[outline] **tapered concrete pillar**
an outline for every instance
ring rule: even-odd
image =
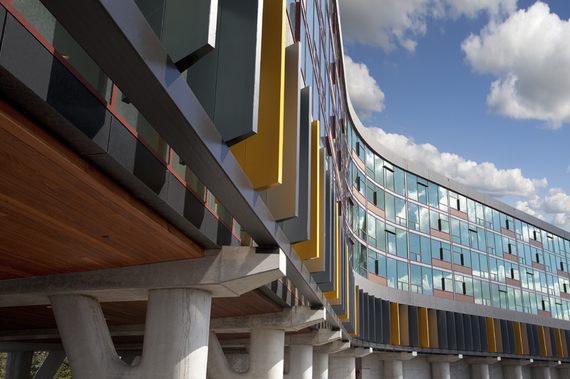
[[[471,365],[472,369],[472,379],[489,379],[489,368],[488,364],[473,364]]]
[[[6,369],[5,379],[29,379],[31,378],[30,374],[33,352],[9,352],[7,356],[6,366],[5,371]]]
[[[440,361],[442,362],[435,362],[431,363],[432,369],[432,379],[451,379],[450,370],[450,363],[445,361]]]
[[[550,373],[551,368],[549,367],[534,367],[533,369],[534,379],[551,379],[551,371]]]
[[[385,360],[384,363],[384,378],[387,379],[403,379],[403,362],[399,360]]]
[[[37,373],[34,379],[53,379],[53,378],[59,369],[65,359],[66,355],[64,351],[50,351],[47,357],[44,361],[40,369]]]
[[[297,379],[312,379],[313,375],[313,346],[307,345],[291,345],[289,348],[289,369],[288,373],[284,375],[284,378]]]
[[[518,365],[514,366],[506,366],[504,367],[505,379],[523,379],[522,366]]]
[[[329,354],[321,352],[313,352],[313,379],[328,379],[329,375],[328,376],[329,362]]]
[[[355,359],[357,358],[351,357],[337,357],[329,356],[329,371],[330,379],[356,379],[356,372]]]
[[[55,316],[74,379],[98,379],[103,378],[126,379],[205,379],[208,353],[208,338],[211,304],[211,293],[202,290],[188,289],[161,289],[149,291],[149,295],[142,358],[140,364],[131,367],[120,359],[114,348],[100,305],[95,298],[79,295],[62,295],[50,297]]]
[[[249,360],[249,368],[247,372],[243,373],[237,373],[229,366],[218,340],[214,332],[210,332],[207,378],[212,379],[233,379],[237,378],[246,379],[283,379],[284,357],[284,330],[262,329],[258,329],[250,331]]]

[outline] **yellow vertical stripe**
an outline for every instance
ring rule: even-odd
[[[547,357],[547,351],[545,335],[544,327],[540,325],[538,325],[539,342],[540,346],[541,356]]]
[[[420,347],[426,348],[430,348],[430,337],[429,339],[430,330],[428,316],[428,308],[418,308],[419,333],[419,337]]]
[[[391,335],[391,345],[401,345],[400,330],[400,324],[399,307],[399,303],[390,303],[390,313]]]
[[[496,337],[495,330],[495,326],[493,318],[486,318],[488,344],[489,352],[493,353],[497,352]]]

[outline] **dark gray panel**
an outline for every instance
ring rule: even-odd
[[[7,13],[5,7],[1,5],[0,6],[0,25],[2,25],[2,28],[0,28],[0,41],[3,37],[4,25],[6,18]]]
[[[305,241],[310,239],[310,211],[311,167],[311,115],[310,108],[312,101],[312,90],[310,86],[302,89],[300,94],[301,102],[299,157],[299,217],[287,220],[279,223],[285,235],[291,243],[296,243]]]
[[[448,343],[448,329],[446,311],[436,310],[437,321],[438,341],[438,345],[439,349],[448,349],[449,344]]]
[[[511,353],[511,349],[510,342],[508,327],[507,322],[506,320],[500,320],[500,331],[496,332],[500,332],[501,338],[502,339],[503,351],[505,353]]]
[[[259,83],[261,52],[261,35],[263,2],[256,0],[219,0],[217,33],[216,38],[216,49],[194,64],[187,70],[187,81],[226,143],[231,145],[243,140],[257,133],[259,98]]]
[[[469,351],[473,351],[474,349],[473,338],[473,330],[471,320],[471,315],[466,314],[462,314],[463,322],[464,334],[464,338],[465,350]]]
[[[419,326],[418,311],[418,307],[414,306],[408,306],[408,320],[409,342],[410,346],[415,347],[419,347]]]
[[[367,314],[367,300],[365,303],[365,298],[363,290],[360,289],[358,292],[359,300],[359,326],[360,326],[358,335],[362,338],[366,339],[367,328],[365,324],[365,320],[368,315]]]
[[[446,315],[447,326],[448,342],[448,348],[453,350],[457,349],[456,331],[455,324],[455,319],[454,312],[452,312],[448,311]]]
[[[391,318],[390,311],[390,302],[386,300],[382,300],[382,336],[383,340],[381,342],[385,344],[391,344],[391,323],[390,316]]]
[[[507,321],[507,325],[509,336],[509,342],[512,354],[516,354],[516,343],[515,338],[514,323],[511,321]]]
[[[535,331],[532,324],[526,324],[527,333],[527,337],[529,346],[529,353],[531,356],[538,355],[537,353],[537,349],[538,345],[535,342],[534,331]]]
[[[531,328],[532,326],[533,343],[535,347],[535,355],[539,356],[540,354],[541,356],[540,339],[538,330],[538,326],[532,323]]]
[[[31,119],[43,125],[51,125],[53,129],[49,131],[64,139],[79,155],[104,153],[107,148],[111,118],[103,104],[49,52],[12,16],[8,14],[3,34],[2,48],[0,52],[0,65],[41,99],[45,101],[49,106],[44,109],[34,109]],[[71,124],[65,122],[61,123],[48,113],[53,108]],[[6,96],[23,96],[21,92]]]
[[[379,343],[383,343],[383,339],[382,316],[382,300],[378,298],[374,298],[375,306],[375,318],[374,322],[375,326],[375,334],[373,340],[374,342]]]
[[[559,356],[558,355],[558,351],[556,342],[556,338],[554,328],[550,327],[549,329],[550,339],[553,355],[555,357]]]
[[[454,314],[455,320],[455,325],[456,339],[457,349],[460,350],[466,350],[465,337],[466,332],[464,327],[463,318],[463,314],[457,313]]]
[[[331,179],[331,175],[330,170],[327,170],[325,174],[325,217],[323,221],[325,222],[325,229],[324,264],[324,271],[312,274],[315,282],[319,284],[319,288],[324,292],[335,290],[337,284],[334,282],[334,273],[331,266],[335,255],[335,231],[336,213],[334,209],[333,185]]]
[[[482,351],[481,336],[480,325],[478,316],[472,315],[470,316],[471,320],[472,333],[473,341],[473,350],[476,351]]]
[[[376,331],[376,312],[375,305],[376,305],[374,297],[369,295],[368,298],[368,341],[375,341]]]
[[[479,333],[481,345],[480,350],[481,351],[485,352],[489,350],[487,331],[486,317],[478,316],[479,322]]]
[[[164,23],[162,29],[162,42],[169,55],[175,63],[177,67],[181,72],[185,70],[205,55],[214,49],[216,34],[218,4],[218,0],[195,0],[191,1],[181,0],[165,0]]]

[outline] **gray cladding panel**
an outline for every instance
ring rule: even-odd
[[[391,344],[391,323],[390,316],[391,318],[390,311],[390,302],[386,300],[382,300],[382,336],[383,338],[382,343],[387,344]]]
[[[311,87],[306,87],[301,90],[301,109],[300,132],[299,155],[299,213],[298,217],[284,221],[280,223],[283,232],[291,243],[296,243],[305,241],[310,238],[310,205],[311,173],[311,118],[310,107],[312,99],[312,91]]]
[[[408,322],[409,342],[410,346],[415,347],[419,347],[419,329],[418,308],[415,306],[408,306]]]
[[[181,72],[185,70],[213,49],[215,45],[218,5],[218,0],[195,0],[191,1],[181,0],[165,0],[164,9],[164,21],[162,29],[162,42],[169,55]]]
[[[466,350],[465,338],[465,334],[466,332],[464,327],[463,318],[463,314],[457,313],[455,313],[455,323],[456,339],[457,349],[460,350]]]
[[[471,315],[465,314],[462,315],[463,319],[464,337],[465,350],[469,351],[473,351],[474,350],[473,339],[473,335],[474,331],[473,331],[471,319]]]
[[[447,324],[448,344],[448,348],[453,350],[457,349],[457,340],[455,322],[455,313],[453,312],[448,311],[446,317]]]
[[[437,321],[438,341],[438,347],[441,349],[449,349],[448,339],[448,335],[447,316],[445,311],[436,310]]]
[[[383,343],[383,339],[382,334],[383,334],[382,321],[382,300],[378,298],[374,298],[375,306],[375,317],[374,321],[375,327],[375,334],[373,337],[374,342],[379,343]]]
[[[313,274],[313,277],[323,292],[331,291],[335,290],[336,284],[334,281],[334,272],[332,269],[332,263],[334,259],[335,251],[335,247],[334,238],[335,234],[334,225],[335,227],[336,214],[334,210],[334,203],[333,188],[330,170],[325,171],[325,185],[324,189],[325,197],[325,216],[323,221],[325,222],[325,226],[324,267],[324,271]]]
[[[219,0],[216,48],[189,68],[187,72],[187,82],[208,114],[225,142],[232,145],[257,133],[258,112],[259,104],[259,85],[261,53],[261,35],[263,2],[258,0],[244,0],[240,1],[226,0]]]
[[[481,336],[480,325],[478,316],[472,315],[470,315],[472,331],[473,343],[473,350],[476,351],[482,351],[481,344]]]
[[[489,350],[488,340],[487,333],[487,329],[486,318],[481,316],[478,316],[479,322],[479,333],[481,344],[480,351],[484,352]]]

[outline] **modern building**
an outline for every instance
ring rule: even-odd
[[[50,351],[36,378],[52,378],[66,356],[74,378],[264,378],[530,378],[569,378],[570,308],[570,234],[396,155],[370,136],[357,118],[347,93],[339,12],[337,0],[0,0],[0,291],[0,351],[8,352],[6,379],[28,378],[33,351]]]

